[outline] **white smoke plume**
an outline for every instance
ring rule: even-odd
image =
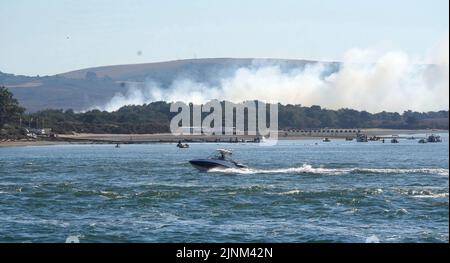
[[[444,40],[431,51],[429,55],[421,59],[415,58],[401,51],[393,51],[379,54],[369,49],[352,49],[344,54],[340,70],[331,74],[323,74],[329,71],[329,64],[321,63],[309,64],[304,68],[283,73],[279,66],[266,66],[246,68],[240,68],[230,77],[222,78],[217,86],[212,86],[187,79],[176,79],[169,88],[162,88],[153,82],[146,83],[144,88],[130,87],[127,94],[117,94],[108,104],[97,108],[109,111],[114,111],[125,105],[137,105],[162,100],[171,102],[176,101],[203,103],[212,99],[227,100],[237,102],[256,99],[268,102],[279,102],[285,104],[320,105],[327,108],[338,109],[343,107],[372,112],[378,112],[383,110],[401,112],[408,109],[420,111],[442,110],[449,108],[449,52],[447,35]]]

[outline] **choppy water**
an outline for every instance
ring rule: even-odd
[[[261,147],[255,144],[192,144],[190,149],[177,149],[174,144],[124,145],[120,149],[110,145],[72,145],[0,148],[0,242],[64,242],[67,238],[84,242],[328,242],[449,242],[449,174],[448,135],[444,135],[444,142],[435,144],[419,144],[415,141],[403,140],[398,144],[376,142],[362,143],[339,141],[328,143],[317,141],[281,141],[275,147]],[[244,170],[215,171],[207,173],[199,173],[188,164],[188,160],[207,156],[217,148],[228,147],[235,151],[234,158],[252,167]]]

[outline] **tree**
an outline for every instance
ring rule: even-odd
[[[22,115],[25,110],[25,109],[20,106],[18,102],[13,96],[11,92],[8,89],[4,87],[0,87],[0,128],[1,128],[7,123],[14,123],[18,121],[20,116]]]

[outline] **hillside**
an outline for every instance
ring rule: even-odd
[[[205,59],[191,59],[139,64],[118,65],[90,68],[72,71],[60,74],[57,76],[74,79],[83,79],[88,72],[94,72],[100,78],[107,77],[116,80],[127,80],[142,81],[149,77],[158,80],[166,78],[172,79],[174,75],[186,73],[190,73],[197,77],[204,72],[220,74],[220,75],[232,72],[239,67],[246,67],[264,65],[280,65],[286,69],[294,67],[302,67],[306,64],[311,63],[316,63],[316,61],[304,60],[273,59],[233,58],[207,58]],[[172,75],[164,75],[169,73]]]
[[[309,63],[316,63],[315,61],[301,60],[266,59],[256,59],[246,58],[242,59],[224,58],[213,58],[209,59],[192,59],[153,63],[109,66],[90,68],[63,73],[52,76],[37,76],[33,77],[8,74],[0,72],[0,86],[6,86],[26,109],[30,112],[46,109],[72,109],[76,111],[84,110],[96,105],[102,105],[108,102],[117,93],[125,93],[130,83],[140,83],[150,80],[159,84],[163,88],[167,88],[175,79],[187,78],[193,81],[209,84],[217,84],[221,78],[231,76],[239,67],[253,67],[275,65],[280,66],[281,70],[286,71],[296,68],[300,68]],[[335,65],[338,69],[339,63],[329,63]]]

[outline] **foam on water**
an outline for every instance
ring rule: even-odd
[[[373,235],[367,238],[366,239],[365,243],[380,243],[380,242],[379,238],[375,235]]]
[[[421,189],[397,189],[396,191],[403,195],[409,196],[415,198],[447,198],[449,197],[448,188],[446,192],[445,192],[437,190],[431,189],[428,187]]]
[[[338,175],[356,173],[365,173],[388,174],[422,173],[427,174],[435,174],[445,176],[449,176],[449,170],[441,168],[421,168],[413,169],[391,168],[331,168],[313,167],[309,164],[305,164],[299,167],[282,168],[268,169],[244,168],[239,169],[237,168],[218,168],[210,169],[209,172],[221,173],[240,174],[260,174],[275,173],[312,174],[319,174]]]
[[[417,198],[449,198],[449,193],[440,193],[438,194],[421,195],[415,195],[412,197]]]
[[[302,191],[296,189],[296,190],[287,191],[285,192],[279,193],[279,195],[293,195],[298,194]]]
[[[71,235],[70,237],[69,235],[66,239],[65,243],[80,243],[80,239],[79,241],[80,235]]]

